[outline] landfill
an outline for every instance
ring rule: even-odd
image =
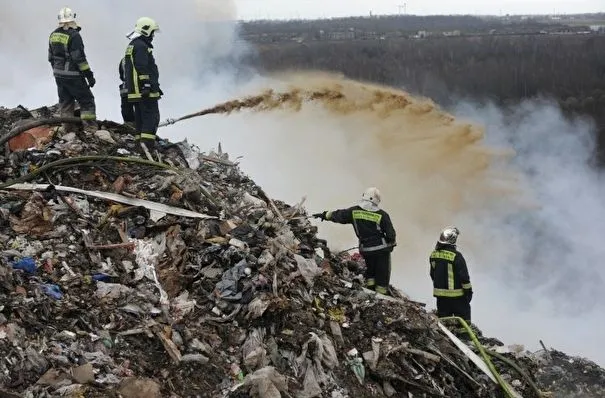
[[[0,397],[259,397],[263,398],[454,397],[605,397],[605,370],[587,359],[568,356],[543,344],[543,349],[533,353],[518,345],[507,346],[471,325],[472,334],[454,320],[443,320],[392,286],[388,297],[363,289],[364,262],[358,254],[332,251],[328,242],[319,238],[302,201],[294,206],[270,198],[220,149],[206,153],[186,142],[160,141],[154,154],[142,152],[129,127],[112,121],[99,121],[100,130],[93,134],[62,129],[55,106],[31,110],[20,106],[13,109],[0,108],[0,140],[6,148],[0,159]]]

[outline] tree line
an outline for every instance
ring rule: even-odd
[[[420,40],[399,39],[395,40],[322,42],[262,44],[257,46],[257,51],[246,60],[260,70],[273,71],[291,69],[310,69],[342,72],[346,76],[354,79],[375,82],[403,88],[410,92],[429,97],[446,106],[459,96],[491,99],[499,103],[508,103],[540,95],[555,97],[566,112],[588,114],[595,118],[599,127],[600,155],[605,155],[605,35],[534,35],[530,36],[490,36],[435,38]]]

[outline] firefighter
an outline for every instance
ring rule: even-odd
[[[128,100],[128,90],[126,86],[125,77],[125,64],[126,58],[124,57],[120,62],[118,66],[118,71],[121,82],[119,86],[119,90],[121,99],[121,113],[124,123],[125,124],[135,129],[135,115],[134,104]]]
[[[159,85],[159,73],[153,54],[153,48],[152,41],[156,32],[159,32],[159,26],[152,18],[142,17],[137,20],[134,31],[127,36],[131,40],[125,52],[124,74],[128,100],[134,104],[135,127],[137,132],[135,137],[151,149],[155,146],[157,128],[160,120],[158,101],[163,94]]]
[[[460,232],[458,228],[454,227],[448,227],[442,230],[442,231],[434,249],[429,257],[430,267],[430,276],[433,282],[433,295],[436,299],[437,311],[438,317],[459,316],[470,324],[471,320],[471,308],[470,304],[473,294],[472,286],[466,262],[463,256],[457,249],[457,240]]]
[[[85,131],[91,133],[97,131],[95,98],[90,88],[94,87],[96,81],[86,58],[83,41],[80,32],[81,28],[76,21],[76,14],[69,7],[63,7],[58,14],[58,27],[49,35],[48,60],[52,68],[57,88],[59,100],[59,112],[62,117],[75,117],[76,101],[80,109],[80,117]],[[69,130],[73,127],[68,124],[63,124],[64,130]]]
[[[388,294],[391,270],[391,253],[396,245],[396,233],[392,224],[389,214],[380,208],[381,196],[377,188],[373,187],[365,190],[359,203],[349,208],[313,214],[313,217],[342,224],[352,224],[359,241],[359,251],[366,264],[365,280],[367,288],[382,294]]]

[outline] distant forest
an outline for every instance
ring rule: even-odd
[[[309,69],[341,72],[351,78],[391,85],[431,98],[447,107],[456,99],[464,96],[479,99],[490,99],[502,104],[511,103],[541,94],[555,97],[566,112],[588,114],[595,118],[599,127],[599,159],[605,161],[605,34],[548,34],[488,35],[412,38],[393,38],[385,40],[329,40],[282,41],[274,43],[256,43],[257,52],[248,58],[248,62],[261,70],[272,71],[291,69]],[[466,20],[456,17],[455,21],[441,23],[444,29],[456,28]],[[479,25],[475,17],[466,22]],[[299,23],[294,21],[290,30],[295,30]],[[330,20],[325,20],[321,24],[329,24]]]

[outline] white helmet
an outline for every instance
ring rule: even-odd
[[[68,7],[63,7],[58,13],[58,22],[61,24],[72,22],[75,22],[76,17],[76,13],[74,13],[72,9]]]
[[[440,235],[438,242],[443,244],[456,245],[457,239],[460,233],[459,229],[454,226],[450,226],[452,227],[447,227],[443,229]]]
[[[381,195],[379,190],[375,187],[371,187],[366,189],[362,195],[362,200],[366,200],[372,203],[377,206],[380,204],[381,200]]]
[[[136,21],[134,32],[140,35],[148,37],[155,31],[160,31],[159,25],[152,19],[148,17],[141,17]]]

